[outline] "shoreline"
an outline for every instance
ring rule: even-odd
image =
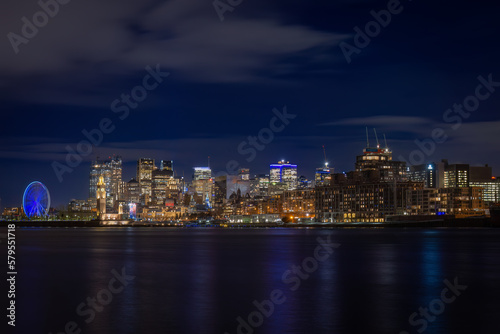
[[[470,218],[430,220],[422,221],[400,221],[377,223],[364,222],[356,223],[309,223],[305,224],[291,223],[232,223],[234,224],[226,223],[200,224],[191,222],[187,222],[182,225],[166,222],[130,222],[124,221],[122,225],[115,221],[113,225],[108,224],[104,224],[100,221],[0,221],[0,226],[6,226],[9,224],[14,224],[18,227],[31,227],[35,228],[40,227],[60,227],[64,228],[71,227],[147,227],[156,228],[154,227],[174,228],[277,228],[323,228],[327,229],[336,228],[493,228],[500,227],[500,223],[484,216],[479,218]]]

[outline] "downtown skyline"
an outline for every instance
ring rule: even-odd
[[[88,181],[88,166],[96,157],[123,156],[125,179],[133,178],[136,158],[174,159],[177,174],[190,178],[193,166],[206,166],[209,155],[213,171],[225,171],[227,163],[232,160],[256,173],[265,173],[270,163],[284,159],[298,164],[298,173],[312,180],[315,169],[324,163],[322,145],[326,148],[327,158],[336,171],[352,170],[353,159],[366,146],[365,126],[377,128],[381,139],[384,133],[397,161],[400,155],[408,160],[412,152],[419,148],[415,142],[432,138],[433,129],[442,128],[448,138],[424,158],[430,162],[446,158],[453,162],[493,166],[493,175],[499,175],[500,157],[498,140],[500,92],[480,90],[481,95],[492,93],[487,99],[481,100],[477,110],[446,113],[475,93],[481,77],[496,84],[500,80],[499,49],[494,41],[499,29],[495,23],[499,5],[494,3],[477,4],[467,1],[440,3],[401,1],[402,10],[392,15],[391,21],[347,62],[340,43],[356,46],[356,35],[375,19],[374,14],[388,9],[388,1],[320,2],[311,3],[276,1],[244,2],[225,14],[222,22],[211,2],[191,1],[179,2],[70,2],[59,7],[59,12],[15,53],[8,38],[4,36],[0,68],[2,113],[0,164],[0,207],[16,206],[27,184],[34,180],[43,181],[54,196],[54,205],[66,204],[68,198],[85,198]],[[64,164],[68,145],[74,148],[85,138],[82,132],[98,128],[102,119],[110,119],[114,128],[61,182],[52,168],[53,161]],[[285,107],[295,117],[249,162],[251,155],[238,153],[239,145],[269,126],[275,110]],[[2,32],[20,34],[24,15],[30,20],[41,7],[35,3],[7,0],[0,25]],[[160,82],[144,78],[158,65],[165,74]],[[129,104],[122,102],[122,94],[138,97]],[[445,121],[458,115],[462,123],[458,129],[453,128],[457,121]],[[140,86],[145,87],[147,96],[142,100]]]

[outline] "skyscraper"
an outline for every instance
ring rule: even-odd
[[[315,185],[317,186],[330,184],[332,171],[331,170],[325,162],[325,167],[316,168],[315,177]]]
[[[161,160],[160,165],[160,170],[162,171],[166,171],[167,174],[172,177],[174,176],[173,167],[173,161],[171,160]]]
[[[428,164],[416,165],[409,166],[409,177],[411,181],[424,182],[424,188],[437,188],[437,166],[433,163]]]
[[[211,171],[210,167],[194,167],[193,181],[194,180],[210,179],[211,177]]]
[[[147,204],[150,200],[152,193],[152,183],[154,164],[154,159],[146,158],[140,158],[137,162],[137,176],[136,178],[139,183],[140,188],[141,200],[142,204]]]
[[[173,178],[171,170],[161,169],[155,169],[152,173],[152,198],[151,202],[158,206],[163,206],[167,197],[168,193],[169,185],[169,179]]]
[[[109,207],[114,207],[116,201],[123,198],[122,179],[122,160],[120,156],[114,156],[106,160],[102,160],[96,159],[91,165],[90,175],[89,198],[95,198],[98,184],[100,176],[102,176],[107,196],[106,202]]]
[[[287,161],[282,160],[275,164],[270,164],[270,184],[284,183],[286,186],[285,188],[288,190],[293,190],[297,188],[297,165],[291,164]]]
[[[194,167],[193,181],[192,184],[196,193],[202,198],[203,202],[209,206],[213,205],[213,180],[211,175],[211,171],[210,167]]]

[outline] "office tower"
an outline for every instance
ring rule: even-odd
[[[194,167],[193,181],[194,180],[210,179],[211,177],[211,171],[210,167]]]
[[[437,166],[433,163],[428,163],[430,164],[414,165],[409,167],[409,177],[411,181],[424,182],[424,188],[437,188]]]
[[[125,199],[127,203],[140,203],[140,189],[139,182],[135,179],[134,178],[132,179],[126,183],[126,194]]]
[[[487,165],[478,167],[470,166],[470,172],[469,183],[470,187],[478,187],[483,188],[483,198],[485,202],[489,205],[495,203],[500,202],[500,180],[492,176],[492,168]]]
[[[203,202],[209,207],[211,207],[213,202],[213,180],[211,176],[211,169],[208,167],[194,167],[193,181],[192,184],[196,193],[201,197]]]
[[[214,207],[222,207],[226,201],[227,197],[227,181],[228,175],[223,175],[221,176],[215,177],[214,182]]]
[[[469,187],[469,164],[451,164],[451,166],[445,158],[438,165],[438,184],[439,188]]]
[[[275,164],[270,164],[270,183],[276,185],[282,182],[285,186],[284,189],[288,190],[292,190],[297,188],[297,165],[291,164],[287,161],[282,160]]]
[[[172,177],[174,176],[173,165],[173,161],[171,160],[161,160],[160,165],[160,170],[162,171],[166,171],[168,175]]]
[[[268,196],[269,192],[269,175],[265,174],[259,174],[254,177],[254,178],[250,180],[250,196],[253,197],[263,197]]]
[[[250,170],[247,168],[240,168],[238,172],[238,175],[241,180],[247,180],[247,182],[250,178],[249,176]]]
[[[315,177],[315,184],[316,186],[329,185],[331,182],[331,176],[332,172],[330,168],[325,163],[325,167],[316,168]]]
[[[141,200],[141,204],[147,204],[150,200],[152,193],[152,177],[154,166],[154,159],[146,158],[142,158],[137,161],[137,176],[136,178],[139,183],[140,188]]]
[[[90,177],[89,198],[95,198],[98,184],[100,176],[102,176],[104,181],[107,196],[106,200],[108,207],[114,207],[116,201],[123,197],[122,178],[122,160],[120,156],[114,156],[106,160],[101,160],[97,159],[91,163]]]
[[[161,206],[164,204],[167,197],[169,186],[169,181],[172,177],[172,171],[165,169],[157,169],[152,171],[152,198],[151,202],[156,205]]]
[[[169,178],[167,183],[168,185],[167,194],[167,198],[176,199],[180,200],[185,191],[185,185],[184,178],[179,176],[175,177]]]

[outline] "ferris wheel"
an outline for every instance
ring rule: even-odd
[[[38,217],[45,216],[48,214],[50,206],[50,195],[48,190],[46,186],[40,182],[36,181],[29,184],[24,193],[23,200],[23,208],[26,215],[30,218],[35,216]]]

